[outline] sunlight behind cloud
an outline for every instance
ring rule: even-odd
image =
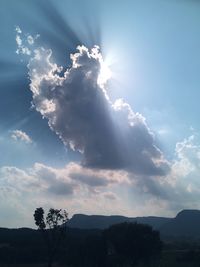
[[[100,86],[102,86],[112,77],[112,73],[109,65],[107,61],[105,60],[104,62],[103,58],[100,63],[100,71],[97,82]]]

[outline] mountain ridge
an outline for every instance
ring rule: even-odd
[[[113,224],[125,222],[135,222],[152,225],[151,226],[156,229],[159,228],[160,225],[165,223],[172,219],[172,218],[154,216],[134,217],[128,217],[120,215],[92,215],[78,214],[74,214],[71,219],[67,222],[67,226],[71,228],[90,229],[103,229],[107,228]]]
[[[190,210],[186,209],[177,213],[175,217],[171,218],[167,217],[149,216],[139,217],[129,217],[118,215],[108,215],[110,216],[102,215],[93,215],[77,214],[73,215],[71,219],[68,221],[67,226],[71,228],[86,229],[100,229],[102,230],[114,224],[125,222],[134,222],[146,224],[150,225],[154,229],[160,231],[161,236],[176,237],[183,237],[200,238],[200,210],[196,210],[192,209]]]

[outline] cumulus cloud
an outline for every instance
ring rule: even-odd
[[[166,175],[164,180],[160,177],[154,178],[156,177],[143,177],[143,179],[140,177],[134,177],[134,180],[132,180],[132,191],[135,196],[138,195],[138,199],[146,198],[146,201],[144,205],[148,204],[151,199],[153,202],[158,201],[165,206],[165,212],[177,212],[183,209],[188,209],[193,208],[199,209],[200,187],[200,181],[199,177],[200,169],[200,146],[197,142],[194,135],[181,141],[176,144],[175,153],[175,158],[171,164],[171,168],[170,172]]]
[[[188,138],[183,140],[184,141],[176,143],[176,159],[173,163],[171,169],[171,173],[165,178],[174,189],[175,191],[180,192],[184,192],[184,196],[190,199],[196,198],[197,195],[200,196],[200,181],[199,177],[200,167],[200,145],[198,144],[194,135],[193,135]]]
[[[24,142],[28,144],[32,143],[32,139],[28,136],[28,134],[20,130],[14,130],[13,132],[12,130],[11,137],[11,138],[15,140],[16,141],[20,141]]]
[[[153,134],[148,127],[144,117],[140,114],[133,111],[129,104],[120,99],[112,103],[107,92],[107,79],[103,79],[101,70],[105,67],[101,53],[98,46],[89,49],[84,46],[77,46],[77,52],[71,55],[71,66],[65,71],[52,61],[52,52],[41,47],[34,49],[28,65],[30,81],[30,87],[33,98],[32,103],[35,108],[43,117],[47,119],[50,127],[61,139],[66,146],[82,154],[82,165],[89,168],[117,170],[126,170],[139,175],[156,176],[161,176],[166,174],[169,170],[169,166],[162,153],[155,143]]]
[[[166,177],[166,181],[168,182],[172,189],[167,191],[170,196],[170,202],[171,208],[181,209],[184,208],[195,208],[199,209],[200,187],[200,181],[199,177],[200,169],[200,146],[195,135],[192,135],[181,142],[177,142],[175,151],[176,153],[176,158],[172,164],[171,169],[171,173]]]
[[[76,163],[71,162],[62,168],[53,168],[49,166],[39,163],[35,163],[33,167],[23,170],[13,166],[5,166],[0,169],[0,181],[1,185],[12,186],[21,190],[29,191],[36,190],[45,193],[52,193],[58,196],[65,196],[74,194],[78,188],[105,188],[110,185],[117,184],[126,184],[129,182],[126,174],[122,172],[101,171],[100,174],[98,171],[85,168]]]

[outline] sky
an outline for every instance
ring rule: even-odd
[[[108,1],[76,0],[34,0],[2,0],[0,4],[0,33],[1,37],[0,54],[0,226],[13,227],[34,226],[33,215],[35,209],[42,206],[46,210],[51,207],[67,209],[70,218],[74,213],[135,216],[146,216],[150,215],[172,217],[182,209],[200,209],[200,187],[200,129],[198,115],[200,111],[199,98],[200,70],[200,5],[199,1],[145,0]]]

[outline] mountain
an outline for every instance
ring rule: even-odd
[[[166,240],[171,239],[184,239],[182,238],[189,239],[187,238],[196,239],[200,239],[200,210],[183,210],[177,214],[175,218],[156,217],[152,216],[146,217],[136,217],[114,216],[92,215],[76,214],[68,221],[67,226],[71,228],[86,229],[104,229],[114,224],[125,222],[136,222],[151,225],[155,230],[159,230],[161,235],[162,239]]]
[[[154,229],[158,229],[164,224],[171,220],[170,218],[158,217],[151,216],[147,217],[134,217],[116,216],[118,215],[113,216],[93,215],[76,214],[68,221],[67,226],[71,228],[90,229],[104,229],[114,224],[125,222],[136,222],[151,225]]]
[[[175,218],[173,218],[166,223],[162,225],[159,229],[162,236],[167,237],[172,237],[179,238],[177,237],[193,238],[197,239],[200,238],[200,211],[198,210],[184,210],[180,212],[179,212]]]
[[[200,210],[183,210],[177,214],[175,218],[155,217],[151,216],[147,217],[136,217],[114,216],[90,215],[76,214],[68,221],[67,226],[69,227],[68,232],[69,236],[76,238],[83,238],[88,235],[98,234],[101,233],[101,230],[107,228],[111,225],[124,222],[136,222],[150,225],[155,229],[160,231],[161,237],[164,241],[173,240],[180,240],[184,239],[189,241],[189,239],[195,240],[200,239]],[[38,244],[38,238],[42,243],[42,238],[39,232],[35,230],[26,228],[12,229],[0,228],[0,246],[8,244],[15,246],[21,244],[28,244],[31,239],[30,245]]]

